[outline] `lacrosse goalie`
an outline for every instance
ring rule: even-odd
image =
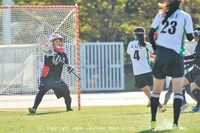
[[[66,111],[73,111],[71,107],[71,102],[72,102],[69,89],[66,83],[61,79],[61,75],[63,70],[63,66],[64,64],[68,64],[68,59],[65,52],[64,45],[63,47],[64,40],[62,36],[58,34],[52,34],[54,35],[50,36],[49,41],[51,44],[52,45],[51,48],[53,47],[54,54],[53,56],[49,56],[45,55],[44,60],[44,64],[40,80],[39,91],[36,96],[34,104],[32,108],[31,107],[28,109],[30,113],[35,113],[45,93],[51,89],[55,92],[55,94],[58,99],[62,97],[64,98],[66,106]],[[66,70],[70,73],[73,72],[73,68],[70,66],[66,67],[69,68]]]

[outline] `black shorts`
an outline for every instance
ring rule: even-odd
[[[47,77],[43,77],[45,78],[41,78],[41,82],[39,88],[39,89],[43,89],[47,91],[51,89],[53,90],[55,94],[58,99],[62,97],[66,97],[69,96],[70,92],[66,83],[59,79],[60,80],[55,80],[51,78]]]
[[[198,68],[194,67],[193,68],[193,69],[184,75],[187,80],[191,83],[195,81],[195,80],[200,74],[200,70]]]
[[[150,86],[153,85],[153,77],[151,72],[150,72],[148,73],[147,73],[139,75],[135,75],[135,87],[140,88],[142,88],[146,86],[146,85]]]
[[[155,61],[153,65],[152,73],[155,78],[159,79],[163,79],[167,76],[169,76],[173,78],[183,77],[184,73],[184,67],[183,56],[180,55],[174,51],[175,50],[165,48],[160,46],[157,46],[156,54],[156,58]]]

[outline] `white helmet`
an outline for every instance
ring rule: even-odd
[[[50,36],[49,40],[52,44],[54,40],[57,39],[61,39],[63,43],[63,37],[60,35],[58,34],[54,34]]]
[[[64,41],[63,37],[61,35],[57,34],[54,34],[50,36],[49,41],[52,43],[54,51],[55,51],[62,54],[63,52],[64,54],[65,49],[63,45]],[[62,46],[55,46],[53,43],[53,41],[56,39],[61,39],[62,43]]]

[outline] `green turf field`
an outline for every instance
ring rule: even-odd
[[[200,133],[200,113],[187,113],[191,106],[186,110],[186,112],[181,114],[179,122],[182,128],[181,130],[171,131],[169,128],[171,127],[173,119],[173,108],[169,106],[168,110],[166,112],[157,114],[157,121],[158,125],[157,127],[157,131],[151,131],[149,126],[150,122],[150,108],[148,108],[144,105],[131,105],[127,106],[102,106],[82,107],[81,111],[64,112],[65,108],[39,108],[37,114],[29,114],[27,109],[21,109],[18,111],[12,109],[8,111],[8,109],[4,110],[0,108],[0,132],[3,133],[97,133],[95,132],[104,133],[149,133],[153,132],[168,133]]]

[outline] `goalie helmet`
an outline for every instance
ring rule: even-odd
[[[56,52],[61,54],[64,53],[65,49],[63,45],[63,41],[64,43],[63,38],[61,35],[57,34],[54,34],[50,36],[49,40],[53,45],[54,52],[55,50]],[[62,46],[57,46],[53,44],[53,41],[56,39],[61,39],[62,43]]]
[[[54,40],[57,39],[61,39],[63,44],[63,37],[60,35],[58,34],[54,34],[50,36],[49,40],[52,44]]]

